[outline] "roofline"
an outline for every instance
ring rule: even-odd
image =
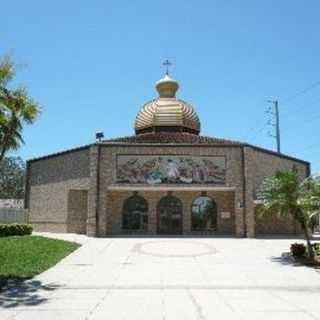
[[[89,144],[75,148],[69,149],[59,152],[39,157],[33,158],[26,161],[29,163],[47,159],[74,152],[83,150],[88,149],[92,146],[99,145],[103,147],[114,146],[118,146],[135,147],[139,146],[148,147],[158,146],[167,147],[216,147],[227,148],[225,147],[237,148],[250,147],[258,151],[265,153],[282,158],[303,163],[310,166],[310,162],[291,156],[267,149],[247,143],[225,143],[221,144],[209,143],[147,143],[149,142],[143,143],[117,142],[113,142],[103,141],[105,142],[95,143]]]
[[[245,146],[247,146],[252,148],[258,151],[259,151],[282,158],[299,162],[303,163],[310,166],[310,162],[304,160],[291,156],[271,150],[257,146],[246,143],[242,145]]]
[[[192,147],[221,147],[223,148],[228,147],[241,148],[246,147],[250,147],[258,151],[262,152],[282,158],[299,162],[310,165],[310,162],[288,155],[287,154],[279,153],[275,151],[247,143],[235,142],[237,143],[225,143],[221,144],[217,143],[218,144],[212,143],[176,143],[172,142],[168,143],[147,143],[123,142],[117,141],[119,142],[106,141],[101,143],[102,146],[135,146],[133,147],[139,146],[143,146],[147,147],[158,146]]]
[[[215,147],[242,147],[243,145],[244,144],[230,143],[222,143],[224,144],[214,143],[179,143],[173,142],[153,143],[147,142],[143,143],[131,142],[125,142],[116,141],[112,142],[102,142],[101,145],[104,146],[135,146],[133,147],[140,146],[149,147],[156,146],[160,146],[164,147],[168,146],[173,147],[171,146],[178,147],[210,147],[208,146]]]
[[[43,160],[66,154],[83,150],[88,149],[93,145],[96,145],[94,144],[89,144],[70,149],[65,150],[63,151],[50,154],[43,156],[38,157],[27,160],[27,163],[35,162],[41,160]]]

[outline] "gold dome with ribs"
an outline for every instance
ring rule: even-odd
[[[174,132],[187,132],[197,134],[200,132],[200,122],[198,116],[190,104],[180,99],[176,98],[175,94],[179,87],[179,83],[167,75],[155,84],[159,94],[158,98],[150,101],[143,105],[136,118],[135,125],[135,130],[137,134],[141,133],[166,131],[167,132],[173,131]]]

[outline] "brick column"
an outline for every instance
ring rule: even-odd
[[[157,205],[158,201],[157,194],[156,192],[149,192],[146,196],[146,198],[148,202],[148,233],[151,234],[156,234],[157,232]]]
[[[245,215],[246,223],[246,234],[249,239],[255,237],[255,215],[254,196],[253,198],[254,190],[254,185],[253,187],[254,177],[253,175],[254,171],[254,166],[253,153],[252,148],[248,147],[244,147],[244,166],[245,188],[245,209],[246,217]]]
[[[244,201],[242,188],[242,184],[241,187],[237,187],[235,193],[234,205],[235,219],[235,228],[236,236],[239,237],[246,237],[244,227],[245,222],[243,217],[244,213],[244,207],[243,209]]]
[[[86,235],[93,237],[97,235],[97,223],[96,219],[97,209],[97,181],[98,159],[98,145],[94,145],[90,147],[90,183],[88,197],[88,214],[86,224]]]
[[[190,234],[191,232],[191,222],[192,218],[191,215],[191,211],[192,201],[194,200],[195,196],[190,192],[186,192],[185,191],[184,196],[178,195],[181,197],[179,197],[183,202],[183,218],[182,216],[183,222],[183,234]]]

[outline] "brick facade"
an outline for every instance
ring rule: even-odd
[[[67,232],[76,228],[68,225],[75,223],[75,218],[70,219],[70,209],[72,213],[72,207],[70,207],[70,195],[72,190],[88,190],[90,182],[89,169],[89,152],[90,148],[83,149],[54,156],[28,162],[28,167],[26,189],[26,203],[29,210],[28,220],[34,227],[35,231]],[[81,229],[78,226],[76,230]]]
[[[216,192],[210,191],[205,194],[216,202],[218,210],[217,223],[217,231],[212,234],[231,235],[235,235],[235,229],[234,192],[224,192],[226,191]],[[108,202],[107,212],[110,212],[107,221],[107,234],[125,234],[128,232],[122,231],[122,215],[123,205],[126,199],[133,195],[133,192],[129,191],[112,191],[107,193],[107,204]],[[193,232],[191,226],[191,207],[194,200],[202,195],[202,191],[169,191],[170,195],[176,197],[182,201],[183,208],[182,225],[182,234],[202,234],[201,232]],[[157,234],[157,206],[162,197],[168,196],[168,192],[164,191],[142,191],[137,194],[143,197],[148,203],[148,234]],[[230,213],[230,218],[223,218],[221,215],[222,212],[226,212]],[[208,232],[202,232],[204,234],[208,234]]]
[[[218,208],[218,228],[215,234],[220,234],[253,237],[259,234],[293,234],[299,231],[292,223],[278,221],[273,218],[261,220],[256,217],[254,200],[258,189],[263,179],[274,174],[276,170],[297,170],[301,179],[307,176],[310,168],[307,162],[281,155],[248,145],[242,145],[226,144],[222,145],[175,143],[150,144],[126,143],[111,143],[106,142],[85,147],[50,156],[29,161],[28,164],[26,202],[29,212],[29,222],[33,224],[36,230],[60,232],[71,232],[86,233],[91,236],[104,236],[124,233],[121,227],[123,202],[136,191],[148,202],[148,234],[157,234],[157,205],[160,199],[169,192],[182,201],[183,205],[183,234],[191,234],[191,205],[193,200],[203,192],[216,201]],[[116,159],[117,155],[131,155],[136,156],[143,155],[198,156],[223,156],[226,160],[226,184],[220,188],[215,189],[210,185],[189,185],[184,190],[183,186],[163,185],[158,190],[147,185],[143,186],[139,185],[135,191],[135,185],[116,185]],[[230,212],[230,218],[222,218],[221,212]]]

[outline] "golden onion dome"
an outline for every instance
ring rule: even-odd
[[[187,132],[197,134],[200,132],[200,122],[198,116],[190,104],[180,99],[176,98],[176,93],[179,87],[178,82],[170,77],[166,74],[164,78],[160,80],[156,83],[156,88],[159,94],[159,97],[144,104],[137,115],[135,122],[135,132],[138,134],[148,132],[157,132],[164,131],[168,132],[172,131]]]

